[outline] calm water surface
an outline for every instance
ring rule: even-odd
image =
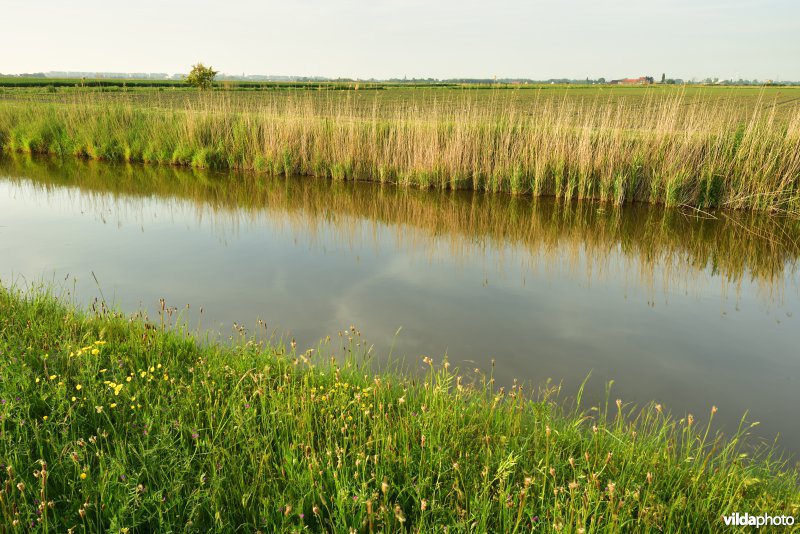
[[[779,434],[781,445],[796,454],[800,449],[798,416],[800,365],[799,290],[800,225],[785,219],[736,213],[695,214],[640,206],[626,209],[477,194],[412,191],[366,184],[332,183],[322,180],[219,175],[177,169],[15,158],[0,159],[0,281],[22,285],[45,281],[68,287],[85,304],[101,294],[128,313],[143,309],[155,317],[160,298],[181,309],[188,324],[232,336],[234,323],[252,328],[262,318],[277,338],[296,339],[300,349],[318,346],[318,340],[355,324],[380,358],[392,351],[413,367],[423,355],[447,358],[462,369],[487,369],[496,358],[495,376],[503,383],[515,378],[539,384],[552,377],[571,395],[590,372],[589,392],[594,401],[601,398],[605,382],[614,379],[612,397],[640,404],[655,400],[677,415],[692,413],[703,423],[713,404],[720,408],[716,419],[729,431],[747,410],[749,420],[762,423],[753,432],[769,441]]]

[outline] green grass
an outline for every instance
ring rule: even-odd
[[[354,328],[310,354],[276,344],[265,347],[243,337],[230,345],[202,344],[179,329],[163,328],[175,314],[167,308],[155,321],[110,312],[101,302],[85,313],[45,292],[22,293],[0,288],[0,491],[0,520],[8,529],[54,531],[239,531],[444,531],[511,532],[723,531],[721,515],[735,512],[798,515],[798,473],[779,459],[774,450],[751,450],[747,445],[747,424],[726,440],[712,430],[713,414],[673,418],[657,404],[638,408],[611,396],[599,407],[580,406],[580,396],[566,403],[551,386],[536,391],[516,384],[504,390],[496,386],[490,375],[425,359],[409,370],[378,369],[363,358],[363,340]]]
[[[45,153],[103,160],[246,170],[277,175],[302,174],[341,180],[372,180],[419,188],[467,188],[481,191],[554,196],[564,199],[595,199],[619,205],[639,201],[712,210],[717,207],[800,213],[800,88],[770,88],[760,92],[744,88],[690,90],[671,88],[602,88],[458,90],[452,88],[330,91],[282,90],[247,93],[142,90],[132,95],[75,91],[65,94],[11,94],[0,99],[0,145],[7,152]]]

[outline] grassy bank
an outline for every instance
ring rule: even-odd
[[[468,189],[607,201],[617,204],[638,201],[705,208],[723,207],[800,213],[800,108],[790,100],[754,95],[743,97],[712,91],[687,94],[679,90],[606,95],[602,91],[568,98],[545,92],[419,90],[418,95],[394,101],[374,92],[270,93],[240,97],[224,92],[168,98],[154,91],[149,97],[77,92],[42,100],[29,98],[0,100],[0,143],[5,151],[72,155],[96,159],[259,171],[277,175],[306,174],[342,180],[373,180],[421,188]]]
[[[722,514],[739,512],[798,515],[798,473],[777,460],[771,451],[752,452],[746,448],[746,428],[724,441],[710,428],[714,413],[673,419],[660,405],[640,408],[613,399],[598,408],[568,408],[554,389],[496,388],[490,374],[453,368],[425,359],[408,373],[378,370],[358,358],[363,349],[358,331],[347,331],[314,354],[295,354],[291,347],[260,347],[244,340],[232,347],[202,346],[182,333],[162,331],[160,317],[153,322],[122,317],[98,305],[94,312],[81,312],[43,293],[22,294],[0,288],[0,461],[3,465],[0,499],[2,522],[23,531],[34,525],[44,530],[209,531],[342,531],[421,530],[491,531],[590,532],[610,530],[719,531]]]

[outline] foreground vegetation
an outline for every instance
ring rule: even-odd
[[[618,204],[639,201],[706,208],[722,207],[777,211],[800,215],[800,108],[795,98],[775,93],[722,93],[720,89],[688,94],[679,89],[603,93],[601,89],[564,98],[548,91],[457,91],[441,88],[427,92],[422,89],[399,101],[380,95],[393,91],[300,92],[276,92],[242,96],[220,92],[166,96],[154,90],[138,97],[78,91],[52,98],[0,99],[0,144],[6,151],[80,156],[94,159],[192,166],[200,168],[245,169],[279,175],[306,174],[342,180],[373,180],[422,188],[467,189],[609,201]]]
[[[365,352],[360,335],[354,328],[340,333],[341,351],[326,343],[315,353],[297,354],[293,347],[263,346],[243,338],[229,347],[199,343],[181,331],[162,327],[169,309],[153,323],[141,316],[128,319],[98,303],[85,313],[46,294],[0,289],[0,519],[6,526],[46,530],[219,531],[380,531],[411,530],[586,532],[612,530],[721,531],[721,515],[740,512],[798,515],[798,475],[769,450],[753,451],[746,448],[747,425],[724,441],[710,429],[715,409],[703,421],[691,415],[675,420],[658,404],[639,409],[619,399],[591,409],[559,400],[557,387],[533,391],[516,384],[505,390],[479,370],[462,373],[424,357],[421,371],[379,371],[357,355]]]

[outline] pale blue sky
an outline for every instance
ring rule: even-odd
[[[704,77],[800,80],[800,0],[503,0],[493,1],[457,0],[296,0],[283,2],[248,0],[194,0],[121,2],[113,0],[3,0],[0,14],[0,72],[11,73],[58,70],[134,72],[186,72],[192,62],[203,61],[228,74],[319,75],[333,77],[485,77],[570,78],[648,75],[686,78]]]

